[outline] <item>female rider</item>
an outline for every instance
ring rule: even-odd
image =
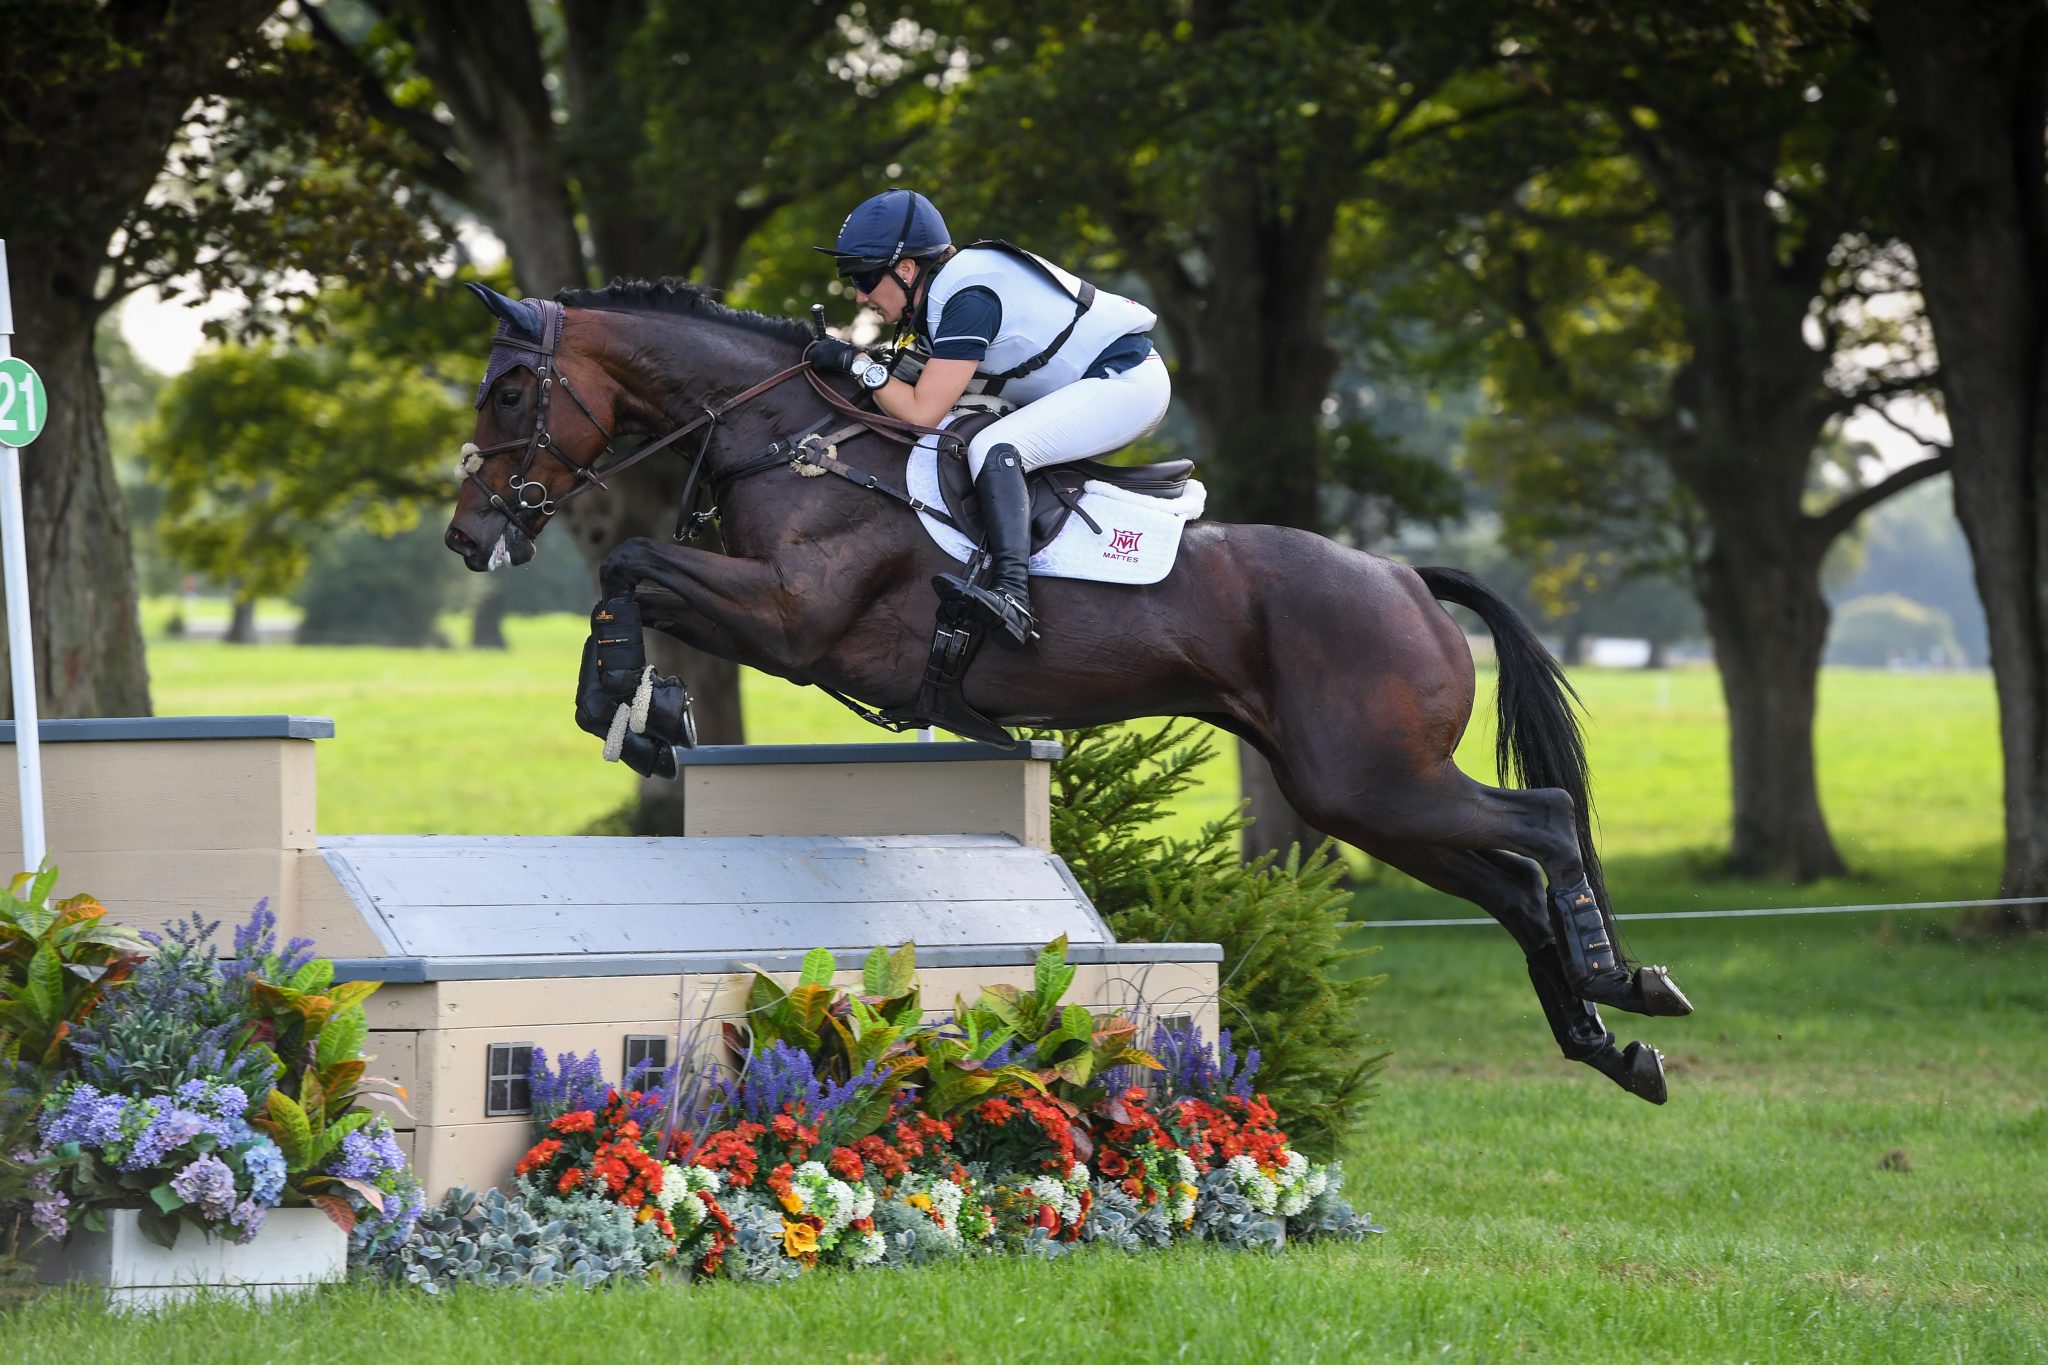
[[[933,585],[945,597],[963,599],[1016,646],[1034,633],[1028,593],[1029,515],[1026,470],[1110,453],[1148,434],[1165,415],[1171,390],[1166,367],[1146,336],[1157,318],[1137,301],[1103,291],[1006,242],[980,241],[956,249],[938,210],[920,193],[897,188],[867,199],[848,216],[830,253],[857,296],[902,334],[906,323],[931,357],[913,384],[893,377],[844,341],[828,337],[810,348],[810,363],[821,372],[853,374],[869,389],[882,412],[925,426],[937,426],[976,378],[1020,406],[973,437],[967,453],[988,532],[992,587],[976,587],[957,574],[939,575]]]

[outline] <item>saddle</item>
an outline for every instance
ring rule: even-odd
[[[1035,554],[1057,537],[1075,511],[1099,535],[1102,529],[1079,504],[1086,483],[1098,480],[1138,494],[1172,500],[1184,494],[1194,467],[1193,460],[1181,459],[1139,466],[1117,466],[1086,460],[1044,467],[1026,474],[1031,497],[1031,551]],[[947,429],[961,440],[941,444],[937,470],[946,511],[968,538],[980,543],[986,536],[966,449],[968,443],[1001,415],[991,411],[957,417]]]

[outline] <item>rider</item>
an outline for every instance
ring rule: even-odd
[[[902,336],[907,327],[931,357],[914,384],[885,375],[848,343],[829,337],[813,345],[808,357],[818,371],[858,375],[884,413],[925,426],[937,426],[976,379],[1020,406],[973,437],[967,452],[988,531],[992,589],[971,585],[962,575],[939,575],[933,585],[944,597],[964,600],[1019,646],[1034,633],[1028,593],[1029,507],[1025,471],[1109,453],[1140,439],[1158,425],[1168,406],[1171,382],[1147,335],[1157,318],[1139,302],[1101,290],[1006,242],[982,241],[955,248],[938,209],[922,193],[896,188],[866,199],[846,219],[829,253],[856,290],[856,301],[871,307]]]

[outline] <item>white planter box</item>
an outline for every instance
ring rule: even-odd
[[[348,1236],[317,1208],[271,1209],[256,1238],[242,1245],[185,1225],[172,1248],[164,1249],[141,1233],[135,1210],[106,1210],[107,1231],[99,1234],[77,1227],[61,1246],[45,1245],[37,1251],[39,1279],[44,1283],[74,1283],[104,1287],[112,1308],[147,1308],[188,1298],[201,1288],[229,1291],[260,1300],[299,1291],[310,1285],[345,1277]]]

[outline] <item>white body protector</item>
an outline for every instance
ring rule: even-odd
[[[926,302],[926,334],[934,338],[946,305],[961,289],[979,286],[990,289],[1002,303],[1001,330],[977,369],[990,376],[1002,375],[1042,354],[1072,324],[1071,332],[1044,364],[1028,375],[1017,376],[1003,386],[1001,395],[1023,406],[1079,380],[1089,365],[1112,343],[1125,335],[1149,331],[1157,321],[1153,312],[1135,300],[1098,289],[1086,311],[1075,317],[1085,287],[1077,277],[1021,249],[977,244],[962,249],[948,260],[931,283]]]

